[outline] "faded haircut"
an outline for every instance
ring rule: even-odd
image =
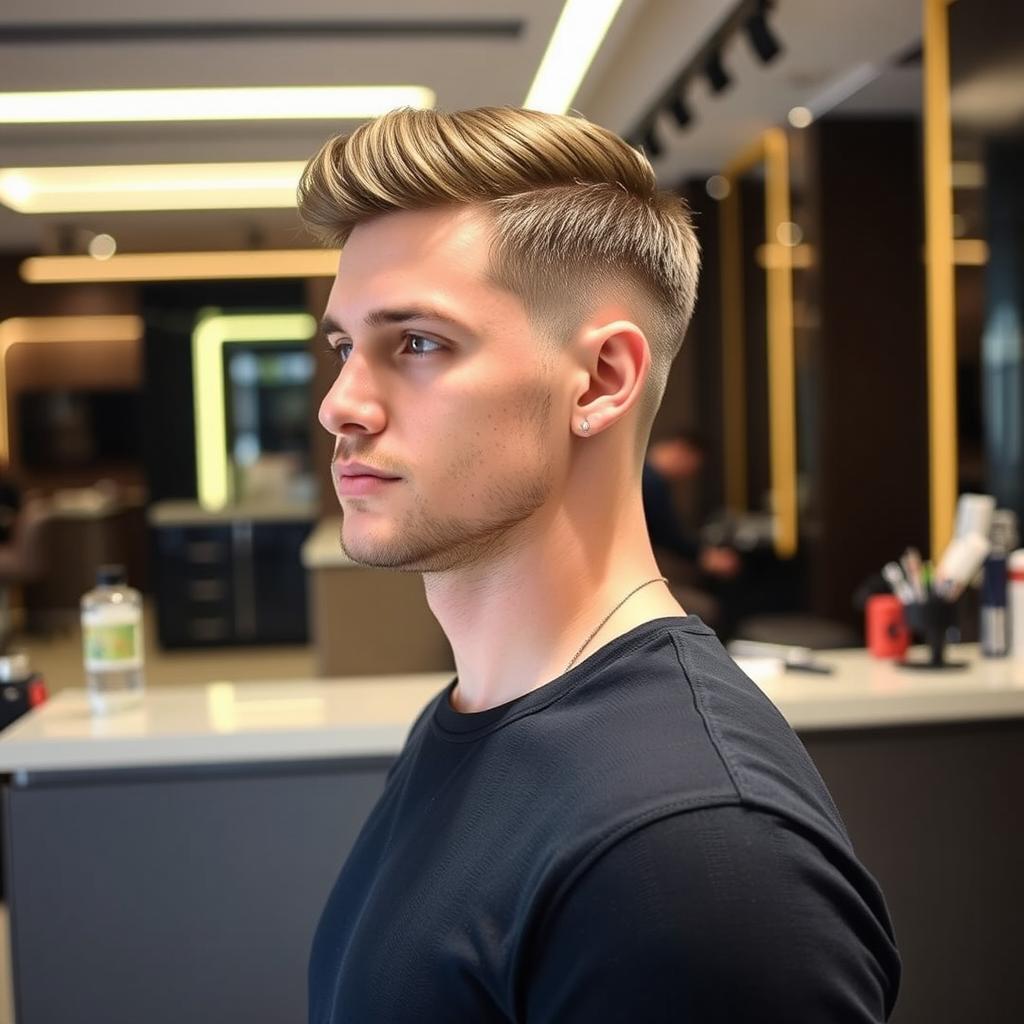
[[[487,107],[449,113],[399,108],[327,141],[305,168],[298,187],[298,211],[307,228],[327,246],[342,247],[355,226],[388,212],[437,208],[452,205],[479,205],[492,219],[489,280],[519,297],[552,346],[565,344],[596,302],[611,295],[628,302],[651,347],[651,370],[638,406],[636,453],[641,462],[673,361],[680,348],[694,306],[700,261],[699,248],[685,203],[679,196],[659,189],[649,160],[617,135],[584,119],[511,107]]]

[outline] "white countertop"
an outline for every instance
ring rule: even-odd
[[[318,513],[318,503],[313,501],[263,500],[237,502],[216,510],[203,508],[197,501],[170,499],[153,503],[148,509],[147,516],[149,523],[155,526],[184,526],[226,524],[237,522],[306,522],[315,520]]]
[[[210,683],[184,687],[162,687],[148,690],[135,707],[101,717],[91,715],[85,689],[64,689],[0,732],[0,772],[321,759],[345,756],[394,755],[400,750],[412,721],[427,701],[454,677],[450,672],[403,676],[368,676],[334,680],[296,680]]]
[[[967,662],[967,667],[960,670],[905,669],[887,660],[874,659],[864,648],[814,652],[814,662],[833,667],[833,675],[823,675],[792,671],[763,676],[744,667],[797,731],[858,728],[1024,717],[1024,660],[983,658],[977,644],[949,645],[946,650],[946,660]],[[925,661],[929,652],[921,645],[910,649],[909,657]]]
[[[319,521],[302,546],[301,553],[302,564],[308,569],[331,568],[366,568],[348,558],[340,546],[341,516],[325,518]]]
[[[201,686],[150,689],[137,707],[101,719],[91,716],[83,689],[67,689],[0,732],[0,772],[293,760],[397,754],[418,711],[454,676],[446,672],[398,676],[368,676],[337,679],[207,683]],[[971,662],[965,671],[909,671],[871,658],[864,650],[817,652],[817,661],[835,666],[834,675],[791,673],[757,680],[797,731],[865,728],[1024,717],[1024,661],[981,659],[974,644],[950,648],[949,656]]]

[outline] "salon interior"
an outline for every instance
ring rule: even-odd
[[[358,565],[340,549],[340,510],[318,407],[337,370],[318,328],[339,255],[317,246],[298,220],[294,190],[303,164],[328,137],[390,108],[518,105],[588,117],[643,148],[660,182],[688,202],[704,254],[698,302],[653,429],[648,462],[666,481],[679,531],[700,549],[696,561],[655,543],[660,565],[796,729],[833,793],[859,855],[885,891],[904,965],[898,1024],[1013,1023],[1024,1017],[1019,935],[1024,837],[1014,779],[1024,779],[1024,562],[1015,559],[1024,504],[1024,7],[1016,0],[375,0],[163,5],[8,1],[0,15],[0,656],[3,852],[0,1023],[218,1021],[276,1024],[304,1019],[306,956],[319,909],[418,711],[453,675],[452,651],[426,603],[421,576]],[[126,709],[100,715],[88,700],[81,599],[113,565],[141,598],[143,693]]]

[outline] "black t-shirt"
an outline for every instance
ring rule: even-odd
[[[657,618],[624,633],[548,684],[496,708],[466,715],[451,707],[452,680],[422,711],[328,898],[314,939],[309,970],[310,1024],[438,1024],[648,1022],[831,1024],[887,1020],[895,999],[901,969],[882,893],[856,857],[831,797],[801,743],[775,707],[726,654],[714,633],[696,615]]]

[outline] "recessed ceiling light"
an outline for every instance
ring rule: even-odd
[[[731,191],[731,186],[728,178],[717,174],[709,177],[705,183],[705,188],[708,195],[713,199],[719,201],[727,198]]]
[[[796,106],[789,111],[788,116],[789,123],[796,128],[806,128],[813,122],[813,114],[806,106]]]
[[[117,248],[116,241],[111,235],[104,233],[93,235],[93,237],[88,244],[88,251],[90,256],[98,260],[106,260],[112,258],[115,253]]]

